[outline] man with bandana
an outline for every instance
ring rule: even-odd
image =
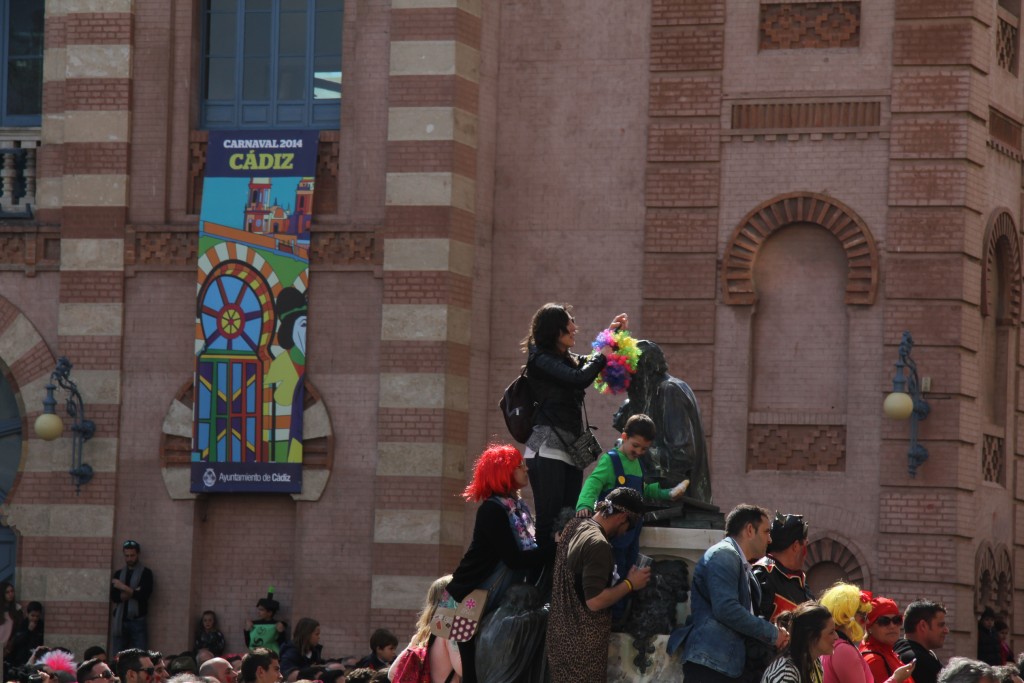
[[[153,573],[140,562],[141,545],[135,540],[126,540],[122,547],[125,564],[123,568],[114,572],[111,579],[110,598],[113,608],[112,631],[112,651],[117,652],[131,648],[148,650],[148,636],[147,625],[148,603],[154,587]]]

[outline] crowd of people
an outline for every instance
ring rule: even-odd
[[[996,614],[988,608],[982,615],[977,658],[953,657],[944,666],[934,651],[942,648],[949,632],[944,605],[928,600],[912,601],[902,612],[894,599],[875,595],[847,582],[838,582],[825,590],[816,600],[810,595],[802,569],[806,555],[808,526],[802,516],[774,514],[755,505],[739,505],[726,517],[726,538],[707,550],[695,568],[691,593],[692,613],[690,621],[670,636],[669,651],[679,650],[685,679],[690,683],[949,683],[1023,683],[1024,655],[1015,663],[1006,639],[991,641],[990,634],[996,634]]]
[[[659,425],[638,406],[620,413],[618,442],[598,459],[586,480],[574,445],[587,434],[584,392],[605,366],[613,350],[604,345],[585,357],[572,353],[579,330],[568,306],[548,303],[535,313],[522,349],[528,354],[525,375],[535,402],[532,431],[523,451],[510,444],[491,444],[477,459],[462,498],[477,506],[471,542],[457,566],[431,584],[406,648],[397,654],[398,637],[383,628],[373,632],[366,657],[324,658],[318,621],[304,616],[290,630],[271,591],[257,601],[255,618],[246,623],[244,653],[231,655],[212,609],[201,614],[191,651],[170,657],[148,649],[148,603],[154,587],[154,573],[141,562],[141,544],[131,539],[123,544],[125,565],[111,576],[113,658],[98,646],[86,651],[80,664],[67,649],[46,647],[41,604],[32,603],[22,612],[11,584],[0,584],[0,638],[4,644],[5,680],[23,683],[168,683],[253,683],[366,681],[404,683],[576,683],[607,680],[610,634],[651,580],[651,559],[639,554],[639,534],[647,501],[672,501],[684,495],[693,477],[705,502],[711,497],[704,462],[696,457],[682,479],[650,481],[642,459],[658,438]],[[801,515],[784,515],[746,504],[735,507],[725,518],[725,538],[707,550],[692,572],[689,619],[669,637],[668,654],[676,654],[687,683],[1024,683],[1006,640],[1007,627],[991,609],[980,616],[977,660],[955,657],[943,666],[933,651],[941,649],[949,630],[943,605],[925,600],[912,601],[902,612],[895,601],[840,581],[814,599],[802,570],[807,554],[808,526]],[[629,318],[620,313],[608,329],[625,330]],[[521,494],[532,486],[536,518]]]

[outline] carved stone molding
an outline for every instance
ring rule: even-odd
[[[198,254],[198,228],[183,226],[130,226],[126,231],[125,258],[126,269],[129,275],[141,270],[195,271]],[[339,230],[314,224],[311,233],[310,266],[313,271],[323,268],[374,268],[381,264],[380,242],[376,230]]]
[[[752,305],[756,300],[756,292],[753,280],[753,267],[761,246],[776,230],[795,223],[809,223],[818,225],[832,232],[840,242],[847,257],[849,269],[845,300],[847,304],[874,304],[879,279],[877,250],[873,236],[859,216],[848,207],[833,198],[815,193],[792,193],[771,199],[754,209],[739,223],[725,249],[722,267],[723,300],[728,305]]]
[[[40,227],[36,226],[12,229],[5,226],[0,226],[0,270],[16,270],[23,271],[30,277],[35,275],[37,271],[59,271],[60,261],[60,228]]]

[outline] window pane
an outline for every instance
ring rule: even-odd
[[[41,113],[42,70],[42,59],[13,59],[8,62],[7,109],[6,115],[37,115]]]
[[[9,56],[29,56],[42,55],[43,43],[43,0],[18,0],[10,4],[9,44],[8,51]]]
[[[208,29],[208,54],[234,58],[237,44],[236,28],[237,24],[235,14],[210,14]]]
[[[335,10],[339,11],[343,10],[344,0],[316,0],[315,7],[317,12],[328,10]]]
[[[306,68],[306,61],[304,57],[279,58],[278,65],[278,100],[302,100],[305,94]]]
[[[306,13],[282,13],[280,19],[279,46],[279,54],[283,56],[302,56],[306,54],[307,36],[307,28]]]
[[[342,37],[342,12],[322,12],[316,14],[315,39],[315,55],[341,54]]]
[[[246,11],[251,11],[255,10],[264,11],[269,11],[271,8],[271,0],[243,0]]]
[[[281,12],[296,11],[300,11],[305,12],[306,8],[308,4],[308,0],[281,0]]]
[[[247,58],[244,63],[243,86],[242,100],[267,100],[270,96],[270,60],[265,58]]]
[[[235,13],[236,9],[236,0],[210,0],[210,9],[213,11],[222,11]]]
[[[342,75],[339,56],[315,57],[314,64],[314,99],[340,99],[341,91]]]
[[[206,98],[213,100],[233,100],[236,94],[235,81],[235,62],[234,57],[228,58],[212,58],[208,60],[207,83]]]
[[[271,16],[266,13],[246,13],[245,18],[245,26],[244,53],[246,57],[255,56],[270,56],[271,30]]]

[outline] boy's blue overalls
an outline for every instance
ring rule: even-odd
[[[631,567],[635,564],[639,551],[639,538],[642,527],[642,516],[633,528],[610,540],[615,561],[616,571],[620,579],[626,577]],[[598,500],[603,500],[614,488],[625,486],[638,491],[642,496],[644,492],[644,471],[641,461],[636,461],[641,470],[641,476],[629,475],[625,474],[621,460],[622,456],[617,449],[612,449],[607,453],[613,466],[615,477],[612,488],[606,489],[599,495]],[[611,606],[613,622],[620,621],[628,604],[630,596],[628,595]]]

